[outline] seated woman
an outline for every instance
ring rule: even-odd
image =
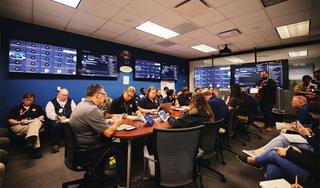
[[[249,157],[242,155],[237,156],[239,160],[243,162],[248,164],[262,166],[266,167],[266,179],[272,179],[285,178],[292,183],[296,174],[299,178],[299,182],[305,183],[308,178],[313,177],[319,178],[317,176],[319,166],[320,148],[320,133],[319,129],[320,111],[320,101],[317,101],[308,105],[308,110],[314,119],[318,120],[317,126],[315,126],[313,132],[309,129],[304,129],[300,131],[301,135],[305,136],[309,144],[314,148],[314,152],[309,150],[301,149],[292,146],[285,148],[281,147],[277,147],[273,150],[265,153],[257,157]]]
[[[159,103],[157,99],[156,90],[157,89],[153,86],[150,86],[147,92],[146,97],[140,99],[138,103],[138,108],[140,112],[145,113],[156,113],[158,111]]]
[[[173,89],[168,89],[170,90],[167,90],[166,94],[167,96],[163,99],[163,103],[170,103],[174,106],[179,106],[179,103],[177,98]]]
[[[189,93],[189,91],[188,87],[183,87],[178,94],[178,100],[180,105],[183,106],[188,106],[190,102],[191,98],[191,93]]]
[[[203,94],[197,92],[192,95],[192,98],[190,102],[190,110],[184,114],[181,118],[176,118],[178,119],[171,117],[167,120],[171,126],[175,128],[183,128],[197,126],[202,124],[205,122],[213,122],[215,119],[214,115],[208,103],[203,95]]]

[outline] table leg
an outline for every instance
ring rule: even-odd
[[[126,187],[129,188],[131,187],[131,181],[130,183],[131,177],[131,154],[132,144],[132,140],[130,139],[128,139],[128,144],[127,159],[127,174]]]

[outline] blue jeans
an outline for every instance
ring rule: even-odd
[[[268,152],[255,158],[256,164],[262,166],[266,167],[266,179],[269,180],[284,178],[288,181],[290,182],[294,182],[296,174],[298,176],[299,182],[303,182],[302,183],[306,181],[310,174],[307,170],[304,169],[290,161],[284,158],[279,156],[275,151],[270,151]]]
[[[272,139],[269,143],[264,146],[263,147],[265,153],[269,151],[270,151],[276,147],[284,147],[284,148],[291,145],[299,148],[313,151],[313,147],[312,146],[308,144],[304,144],[290,143],[285,137],[280,134],[280,135]]]

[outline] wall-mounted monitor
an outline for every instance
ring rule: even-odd
[[[161,80],[178,80],[178,65],[173,65],[173,64],[171,65],[163,63],[162,65],[161,72]]]
[[[45,44],[26,41],[20,40],[11,39],[9,43],[9,72],[20,73],[48,74],[63,75],[76,75],[77,53],[76,49],[62,47]]]
[[[225,88],[229,88],[230,86],[230,66],[216,66],[212,67],[197,67],[194,69],[195,81],[195,87],[206,87]]]
[[[238,65],[234,65],[233,67],[233,71],[234,79],[233,83],[237,83],[244,87],[254,87],[256,83],[260,80],[260,75],[258,74],[262,71],[268,71],[269,73],[269,77],[274,80],[279,88],[282,88],[287,89],[288,87],[288,60],[278,60],[276,61],[272,61],[253,63],[244,64]]]
[[[87,51],[83,50],[81,56],[81,64],[79,69],[78,70],[80,75],[83,76],[103,77],[110,78],[116,78],[119,76],[118,69],[117,56],[111,55],[107,55],[95,52]]]
[[[139,79],[154,80],[160,80],[161,78],[161,64],[157,62],[148,60],[136,59],[135,63],[134,76],[135,79]]]

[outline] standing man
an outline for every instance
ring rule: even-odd
[[[76,160],[81,164],[92,165],[96,165],[95,174],[101,177],[105,176],[104,172],[105,168],[104,168],[107,163],[107,155],[105,155],[106,152],[115,154],[116,158],[117,170],[121,182],[125,182],[126,171],[125,154],[123,149],[120,144],[114,143],[111,138],[116,131],[117,127],[122,124],[123,120],[122,119],[118,119],[111,125],[106,121],[100,108],[104,101],[106,93],[102,85],[96,84],[91,84],[87,89],[87,95],[86,99],[78,104],[71,115],[69,123],[75,135],[77,141],[79,153],[76,157]],[[96,164],[99,159],[100,163]]]
[[[40,148],[40,144],[39,131],[43,123],[44,119],[44,112],[40,106],[33,103],[35,96],[31,93],[27,93],[23,95],[22,104],[18,106],[13,108],[8,117],[8,121],[11,129],[16,135],[24,135],[27,143],[28,148],[30,148],[30,153],[32,158],[41,158],[42,154]]]
[[[123,93],[121,96],[116,99],[112,101],[110,109],[110,113],[113,114],[120,114],[125,113],[129,115],[133,115],[142,116],[142,114],[138,109],[135,98],[136,90],[133,86],[129,86]]]
[[[276,92],[277,86],[274,80],[269,78],[269,72],[267,71],[263,71],[261,72],[260,73],[260,78],[261,78],[256,84],[256,86],[259,90],[256,96],[259,102],[259,105],[264,117],[266,131],[268,132],[272,131],[275,124],[272,112],[273,106],[275,105],[276,101]]]
[[[62,126],[63,123],[67,123],[69,118],[70,118],[72,111],[75,109],[76,105],[74,101],[68,97],[69,95],[68,90],[64,88],[62,88],[58,93],[57,97],[53,99],[48,102],[45,109],[48,120],[48,123],[52,141],[52,153],[60,152],[59,151],[59,143],[63,135],[64,135]]]

